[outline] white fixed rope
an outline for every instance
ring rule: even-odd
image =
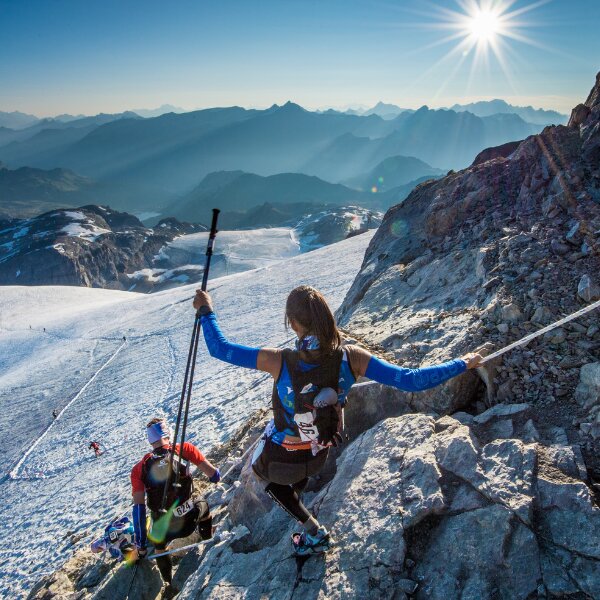
[[[599,300],[591,304],[539,330],[489,355],[484,357],[480,364],[483,364],[517,347],[525,345],[530,341],[556,328],[600,307],[600,300]]]

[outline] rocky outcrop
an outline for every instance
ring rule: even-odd
[[[325,556],[298,563],[290,554],[289,535],[293,528],[284,512],[272,504],[246,470],[230,502],[229,526],[237,537],[234,542],[217,543],[206,552],[198,569],[187,582],[180,598],[310,598],[485,598],[576,597],[577,593],[600,599],[598,572],[600,561],[596,538],[600,532],[600,513],[584,480],[585,470],[578,448],[561,444],[543,445],[521,441],[529,422],[527,411],[496,410],[493,415],[466,424],[454,418],[413,414],[387,419],[360,435],[338,459],[336,476],[313,496],[310,503],[321,521],[332,528],[338,545]],[[498,437],[500,429],[510,434]]]
[[[331,244],[378,227],[383,217],[382,213],[355,206],[332,208],[304,216],[295,226],[294,230],[302,249],[306,251]]]
[[[30,219],[5,221],[0,234],[0,285],[72,285],[118,289],[130,289],[133,283],[127,274],[150,267],[163,246],[180,234],[207,230],[204,226],[181,223],[173,219],[161,221],[154,229],[146,228],[136,217],[101,206],[90,205],[75,209],[52,211]]]
[[[503,347],[597,299],[600,268],[600,79],[585,102],[586,113],[568,126],[546,127],[542,133],[528,138],[509,154],[474,164],[466,170],[418,186],[402,204],[389,210],[366,252],[363,265],[338,314],[341,324],[374,348],[379,348],[400,363],[415,366],[452,358],[485,345],[487,351]],[[499,358],[479,371],[488,391],[478,411],[496,402],[531,402],[535,413],[543,415],[581,443],[595,479],[600,481],[600,468],[595,464],[600,448],[581,423],[589,423],[589,418],[574,397],[581,367],[599,361],[600,335],[597,312],[589,314]],[[461,409],[461,395],[450,394],[453,403],[434,404],[431,409],[446,413]]]
[[[522,140],[520,141],[509,142],[500,146],[485,149],[476,156],[473,162],[473,165],[477,165],[484,162],[498,158],[508,158],[518,147],[521,143]]]

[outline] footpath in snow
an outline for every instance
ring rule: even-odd
[[[195,284],[149,295],[96,289],[59,287],[0,287],[0,449],[4,457],[1,482],[0,533],[9,542],[0,549],[0,578],[5,592],[16,598],[35,582],[35,574],[55,569],[78,546],[72,540],[95,534],[110,518],[128,509],[130,495],[129,470],[146,450],[144,423],[157,412],[164,412],[174,420],[194,317],[191,305]],[[339,305],[359,268],[372,232],[255,270],[216,279],[209,284],[223,331],[233,340],[253,345],[279,346],[291,337],[282,324],[285,298],[292,287],[305,283],[320,288],[334,307]],[[210,358],[202,341],[188,428],[189,439],[205,450],[225,441],[256,409],[268,403],[270,384],[257,372],[226,366]],[[87,447],[92,438],[104,444],[108,451],[98,459]],[[60,411],[57,420],[52,419],[52,410]]]

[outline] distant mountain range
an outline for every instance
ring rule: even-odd
[[[400,156],[392,156],[384,160],[368,172],[353,177],[343,182],[347,186],[365,191],[378,192],[387,191],[399,186],[403,186],[417,179],[425,178],[436,178],[446,174],[446,171],[432,167],[426,163],[414,157]]]
[[[136,185],[105,181],[97,181],[91,178],[84,177],[70,170],[57,168],[48,170],[26,167],[11,170],[0,162],[0,217],[21,218],[32,217],[49,210],[86,204],[109,204],[115,208],[145,213],[146,201],[149,191],[142,182]]]
[[[168,104],[164,104],[159,107],[155,109],[133,109],[132,113],[133,112],[142,117],[147,118],[151,118],[160,116],[167,113],[182,113],[187,112],[185,109],[175,106]]]
[[[567,124],[568,116],[552,110],[536,109],[530,106],[525,107],[510,105],[506,101],[499,99],[495,99],[490,101],[482,101],[463,105],[457,104],[453,105],[450,110],[461,112],[467,111],[480,117],[485,117],[497,114],[516,114],[525,121],[536,125]]]
[[[536,109],[530,106],[525,107],[512,105],[501,99],[494,99],[489,101],[482,101],[466,104],[455,104],[449,109],[458,112],[463,112],[467,111],[479,117],[484,117],[502,113],[515,114],[521,117],[526,122],[539,125],[566,124],[568,116],[552,110]],[[405,112],[415,112],[414,110],[402,108],[393,104],[379,102],[370,109],[350,109],[345,111],[346,114],[359,115],[363,116],[374,114],[378,115],[385,119],[391,119]]]
[[[99,114],[94,116],[69,119],[41,119],[28,126],[18,129],[12,129],[5,127],[0,127],[0,144],[10,157],[15,166],[37,166],[36,161],[50,152],[58,151],[78,141],[99,126],[121,119],[142,119],[132,111],[118,114]]]
[[[415,112],[413,109],[408,109],[402,108],[393,104],[388,104],[380,101],[374,107],[367,109],[349,109],[344,112],[347,114],[364,116],[373,115],[371,114],[377,115],[385,119],[391,119],[397,116],[401,113],[406,112],[410,113]]]
[[[11,171],[22,167],[54,172],[50,175],[32,171],[19,173],[18,192],[13,186],[0,207],[6,213],[23,217],[51,207],[87,203],[108,204],[118,210],[153,212],[194,220],[207,218],[205,207],[221,201],[223,210],[244,214],[263,205],[304,204],[359,204],[370,207],[384,208],[425,177],[436,177],[449,170],[465,167],[484,149],[524,138],[542,129],[515,114],[503,113],[480,117],[466,111],[420,109],[414,112],[381,103],[361,116],[332,111],[314,113],[290,102],[261,110],[236,107],[208,109],[179,114],[172,112],[145,119],[134,112],[78,118],[60,114],[60,119],[45,119],[19,129],[0,127],[0,159]],[[210,173],[231,172],[216,177],[203,181]],[[32,178],[32,183],[23,182],[26,175]],[[209,187],[218,180],[218,190]],[[158,112],[176,107],[162,106]],[[388,118],[396,109],[403,112]],[[29,116],[20,114],[21,123]],[[386,118],[374,113],[380,109]]]
[[[248,110],[238,107],[210,109],[180,114],[171,113],[149,119],[125,115],[98,126],[83,120],[47,125],[29,138],[3,145],[0,149],[0,160],[12,167],[65,168],[98,180],[117,180],[131,184],[142,182],[149,188],[155,188],[155,194],[147,202],[155,202],[167,192],[182,193],[191,188],[203,177],[211,172],[225,170],[241,170],[265,176],[288,172],[296,172],[317,176],[327,181],[338,182],[368,171],[390,156],[413,156],[437,168],[458,168],[468,165],[482,149],[525,137],[539,130],[516,115],[497,115],[481,118],[468,113],[422,108],[412,113],[404,112],[389,121],[376,115],[360,116],[331,112],[321,114],[308,111],[293,103],[263,110]]]
[[[357,204],[364,206],[372,202],[369,194],[337,184],[328,183],[316,177],[295,173],[283,173],[266,177],[240,171],[222,171],[207,175],[196,188],[164,209],[163,213],[192,222],[208,222],[211,212],[211,208],[217,206],[224,212],[244,213],[261,205],[279,206],[301,204],[306,207],[312,205],[320,206],[329,205]],[[261,225],[274,223],[261,222]]]
[[[0,111],[0,128],[19,129],[27,127],[36,123],[39,119],[38,117],[17,111],[8,112]]]

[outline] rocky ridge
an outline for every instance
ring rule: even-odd
[[[165,219],[152,229],[145,227],[136,217],[101,206],[90,205],[79,208],[55,210],[30,219],[7,220],[0,222],[0,285],[73,285],[128,290],[134,284],[128,274],[151,266],[163,246],[177,236],[206,230],[205,226],[182,223],[173,219]]]
[[[404,364],[424,364],[455,356],[478,347],[498,349],[600,298],[600,77],[585,103],[575,108],[568,126],[549,127],[494,158],[417,187],[402,205],[390,209],[367,251],[361,270],[339,312],[340,322],[371,345],[376,345]],[[600,362],[600,331],[597,312],[588,314],[498,359],[481,373],[487,388],[477,410],[498,402],[532,402],[540,418],[566,429],[570,439],[581,442],[594,480],[600,482],[600,446],[599,407],[584,405],[575,394],[582,366]],[[472,400],[455,393],[453,406],[437,406],[443,413],[467,408]],[[589,365],[584,372],[596,372]]]

